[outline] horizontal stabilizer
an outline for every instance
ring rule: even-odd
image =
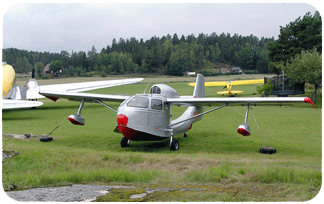
[[[3,109],[9,109],[24,108],[28,108],[40,106],[44,103],[37,101],[32,101],[18,100],[6,99],[2,99]]]

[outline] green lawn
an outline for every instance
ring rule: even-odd
[[[5,136],[2,137],[2,145],[4,150],[17,150],[20,154],[10,159],[3,160],[2,177],[5,191],[11,185],[15,185],[19,189],[47,186],[67,185],[71,183],[88,183],[130,185],[139,187],[150,186],[161,186],[174,187],[185,186],[207,188],[207,191],[175,193],[153,194],[144,201],[303,201],[312,199],[320,191],[322,178],[321,167],[322,162],[321,107],[317,111],[308,104],[289,106],[257,106],[252,108],[262,132],[270,146],[277,148],[277,153],[273,155],[259,154],[259,148],[266,145],[257,128],[250,111],[249,119],[252,135],[248,137],[243,137],[236,132],[238,125],[244,122],[244,118],[229,107],[224,108],[205,115],[202,121],[195,123],[185,139],[182,135],[175,136],[180,145],[179,151],[170,151],[169,140],[154,142],[131,142],[130,148],[121,148],[119,143],[123,135],[113,132],[116,124],[116,114],[108,109],[98,104],[93,104],[81,111],[86,120],[86,126],[75,126],[66,121],[52,134],[54,141],[45,144],[35,138],[20,140]],[[80,103],[60,99],[55,103],[44,98],[44,105],[34,110],[27,109],[2,112],[2,132],[19,134],[32,133],[37,135],[48,134],[65,119],[71,112],[76,113]],[[144,92],[146,84],[142,83],[98,90],[93,92],[112,94],[121,93],[130,95]],[[182,95],[192,95],[193,88],[184,83],[168,83]],[[253,93],[253,87],[242,87],[238,86],[235,90],[243,90],[248,95]],[[206,87],[206,93],[208,97],[216,96],[215,88]],[[174,118],[182,113],[183,107],[172,107]],[[242,106],[234,106],[239,111],[244,114],[246,107]],[[109,103],[113,107],[117,110],[119,103]]]

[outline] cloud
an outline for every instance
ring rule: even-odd
[[[64,50],[69,52],[74,51],[88,51],[94,45],[98,51],[110,44],[115,37],[117,41],[121,38],[149,39],[154,35],[160,37],[170,34],[171,36],[176,32],[178,36],[194,34],[197,37],[200,33],[209,34],[215,32],[219,35],[224,32],[232,35],[237,34],[244,36],[253,34],[259,37],[277,37],[280,25],[289,20],[294,20],[298,17],[305,14],[305,9],[314,12],[315,9],[311,6],[306,4],[265,4],[216,4],[211,4],[18,4],[13,6],[4,14],[3,23],[3,46],[29,50],[57,52]]]

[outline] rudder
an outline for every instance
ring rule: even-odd
[[[202,74],[198,74],[196,80],[195,88],[194,89],[193,96],[196,98],[201,98],[205,97],[205,88],[204,90],[205,84],[205,78]]]

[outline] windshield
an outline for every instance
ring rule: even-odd
[[[148,108],[149,103],[149,99],[145,97],[135,97],[131,99],[127,104],[128,107],[135,107],[144,108]]]
[[[162,100],[154,99],[152,99],[151,102],[151,108],[157,110],[162,110]]]

